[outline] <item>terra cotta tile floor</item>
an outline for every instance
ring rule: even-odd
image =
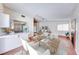
[[[63,38],[60,38],[61,41],[59,47],[58,51],[57,52],[57,56],[58,54],[61,55],[76,55],[76,53],[75,49],[72,44],[71,41]]]

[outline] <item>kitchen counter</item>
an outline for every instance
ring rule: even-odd
[[[15,33],[5,34],[5,33],[0,35],[0,39],[2,37],[13,35],[25,34],[29,34],[27,33],[21,32],[23,33]]]
[[[20,46],[22,46],[22,42],[21,39],[27,39],[28,38],[28,34],[24,33],[15,33],[11,34],[5,35],[7,34],[3,35],[1,35],[0,38],[0,54],[11,50],[16,48]]]

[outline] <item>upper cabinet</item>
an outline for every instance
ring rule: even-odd
[[[8,14],[0,13],[0,28],[9,28],[10,26],[10,22],[9,15]]]
[[[9,14],[4,13],[4,9],[3,4],[0,3],[0,28],[9,28],[10,26],[10,19]]]

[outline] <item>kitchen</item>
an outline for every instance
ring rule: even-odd
[[[0,9],[1,7],[0,12],[1,12],[0,15],[0,19],[3,19],[1,20],[0,21],[0,54],[3,54],[13,50],[14,49],[20,48],[19,47],[23,48],[23,45],[22,44],[21,39],[27,39],[28,37],[27,38],[28,34],[28,29],[29,31],[27,23],[25,16],[24,18],[23,15],[18,14],[20,13],[17,13],[14,11],[8,8],[3,6],[3,4],[0,4]],[[18,52],[16,49],[15,54],[17,52]],[[22,50],[21,48],[19,51]],[[16,18],[15,16],[16,14]],[[25,49],[23,49],[23,50],[24,50]],[[14,53],[13,52],[13,54],[14,54]]]

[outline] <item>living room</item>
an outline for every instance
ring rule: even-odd
[[[21,4],[15,3],[2,3],[4,4],[0,4],[0,11],[2,14],[0,15],[4,14],[8,14],[9,16],[9,20],[8,22],[6,21],[5,20],[4,17],[0,19],[3,19],[4,21],[1,21],[2,26],[1,24],[0,29],[1,27],[0,31],[1,35],[0,37],[1,37],[2,41],[0,41],[1,43],[1,54],[5,54],[7,52],[16,48],[21,47],[21,52],[22,53],[14,53],[17,54],[21,54],[24,52],[26,52],[24,53],[25,55],[28,50],[30,55],[31,53],[33,56],[33,51],[35,51],[35,53],[39,55],[39,54],[44,55],[74,55],[79,54],[79,45],[78,41],[79,43],[78,37],[79,39],[78,34],[78,22],[79,4],[77,4],[71,3],[73,4],[66,3],[68,4],[62,3],[63,4],[55,3],[57,4],[49,3],[35,3],[37,4],[33,3],[28,3],[30,4],[24,3],[19,3]],[[13,38],[13,40],[14,41],[4,40],[2,38],[8,38],[6,37],[10,37],[9,39]],[[9,25],[5,26],[4,22],[8,24]],[[4,41],[6,42],[6,45],[2,44],[4,43]],[[22,51],[22,48],[25,49],[23,50]],[[19,40],[16,41],[16,39],[17,39]],[[52,39],[57,39],[55,40]],[[61,40],[61,45],[60,43]],[[32,49],[32,52],[30,52],[31,51]],[[15,40],[14,39],[15,36]],[[8,42],[9,41],[9,44],[8,43]],[[6,36],[7,35],[9,36]],[[26,50],[26,51],[25,51],[24,50]]]

